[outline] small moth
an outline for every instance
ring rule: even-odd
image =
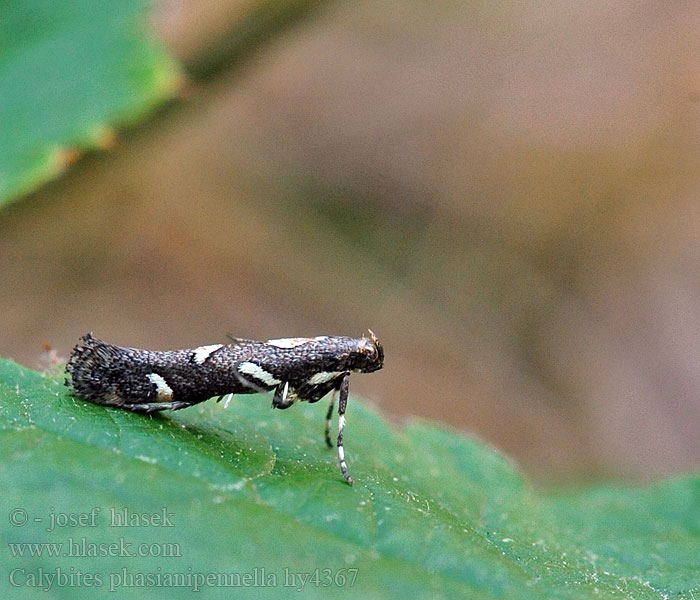
[[[330,427],[336,392],[339,392],[337,450],[341,473],[349,485],[353,483],[344,458],[343,437],[350,373],[355,372],[371,373],[382,368],[384,358],[383,347],[373,332],[369,330],[369,336],[358,339],[347,337],[321,336],[313,338],[286,338],[263,341],[236,339],[230,344],[216,344],[174,351],[153,351],[115,346],[104,342],[87,333],[73,349],[66,367],[67,377],[65,383],[75,395],[95,403],[145,413],[186,408],[217,396],[219,401],[229,395],[273,391],[272,408],[286,409],[297,401],[317,402],[330,392],[334,392],[326,416],[325,437],[327,445],[331,448]]]

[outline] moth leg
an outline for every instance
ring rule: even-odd
[[[217,402],[219,402],[223,401],[223,407],[227,409],[232,399],[233,395],[233,394],[228,393],[230,394],[225,394],[220,396],[217,398]]]
[[[349,379],[350,373],[346,372],[341,379],[338,409],[338,435],[337,440],[338,458],[341,472],[348,484],[352,485],[354,482],[348,471],[344,456],[343,439],[343,433],[345,422],[345,412],[347,403],[349,387]]]
[[[292,393],[292,397],[289,397],[289,383],[290,382],[286,381],[283,386],[279,385],[273,396],[272,403],[272,408],[283,409],[288,408],[293,405],[296,398],[294,396],[294,392]],[[280,397],[279,392],[281,386],[282,388],[282,394]]]
[[[167,410],[177,410],[191,406],[199,402],[183,401],[173,401],[171,402],[145,403],[135,403],[131,404],[127,403],[120,405],[121,408],[134,412],[143,413],[150,413]]]
[[[331,394],[331,399],[326,416],[325,429],[325,440],[328,447],[331,448],[333,447],[330,436],[331,418],[332,420],[333,411],[337,393],[337,389],[334,389]]]

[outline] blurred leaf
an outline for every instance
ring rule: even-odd
[[[356,484],[351,488],[342,481],[333,452],[325,448],[322,432],[325,410],[319,405],[299,405],[287,411],[270,411],[268,397],[236,397],[227,409],[214,401],[164,417],[148,417],[94,405],[69,397],[59,374],[45,376],[8,361],[0,361],[0,470],[3,585],[28,597],[46,598],[46,593],[26,583],[39,572],[59,575],[92,574],[94,586],[49,584],[52,598],[115,597],[110,588],[139,597],[185,597],[198,584],[209,596],[227,598],[247,593],[256,597],[341,597],[352,593],[361,598],[635,598],[700,598],[700,478],[687,477],[640,489],[606,488],[556,494],[535,493],[510,462],[486,445],[421,422],[396,431],[354,397],[349,404],[346,448]],[[168,514],[173,526],[110,527],[110,511],[125,507],[134,513]],[[106,550],[111,543],[147,556],[78,556],[82,543]],[[87,523],[51,527],[51,519],[89,513],[99,507],[94,528]],[[23,542],[63,543],[58,556],[32,555]],[[181,574],[180,588],[171,581],[173,574]],[[20,527],[15,520],[25,514],[28,522]]]
[[[81,150],[108,145],[114,126],[135,121],[172,93],[178,80],[178,68],[160,46],[148,35],[145,2],[141,0],[0,0],[0,137],[0,204],[29,191],[62,171]]]

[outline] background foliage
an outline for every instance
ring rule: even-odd
[[[103,147],[113,142],[113,127],[133,122],[172,94],[179,79],[176,64],[147,31],[143,0],[53,2],[44,0],[6,0],[0,4],[0,79],[3,91],[0,106],[0,129],[2,136],[0,147],[0,204],[29,191],[59,173],[85,149]]]

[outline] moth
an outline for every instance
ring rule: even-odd
[[[354,372],[369,373],[383,368],[384,350],[371,329],[368,336],[357,339],[348,337],[322,336],[311,338],[285,338],[260,341],[233,338],[233,343],[207,345],[196,348],[170,351],[155,351],[116,346],[100,340],[89,334],[82,337],[72,351],[66,367],[67,376],[65,383],[75,395],[94,403],[145,413],[186,408],[215,397],[219,400],[231,395],[273,391],[272,408],[285,409],[298,401],[316,402],[333,391],[326,417],[325,434],[326,444],[331,448],[330,425],[337,391],[339,396],[337,448],[340,470],[347,483],[353,484],[344,456],[343,437],[350,374]]]

